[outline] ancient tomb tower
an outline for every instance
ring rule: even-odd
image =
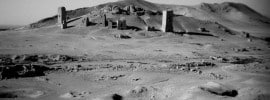
[[[63,29],[67,28],[66,14],[66,10],[65,7],[59,7],[58,10],[58,23],[61,27]]]
[[[108,25],[107,17],[105,13],[102,17],[102,21],[104,21],[102,23],[104,27],[107,27]]]
[[[127,29],[126,19],[123,17],[118,20],[117,21],[117,26],[118,30],[123,30]]]
[[[164,32],[173,32],[173,10],[164,10],[163,13],[162,22],[162,26],[161,30]]]

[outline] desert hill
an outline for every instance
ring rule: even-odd
[[[198,5],[193,6],[173,5],[169,6],[175,11],[175,14],[183,15],[189,17],[196,18],[194,19],[206,20],[214,22],[217,22],[231,29],[242,32],[243,31],[254,33],[253,35],[257,35],[259,37],[263,37],[268,35],[269,34],[264,31],[269,31],[269,25],[270,19],[262,15],[251,8],[244,4],[238,3],[229,2],[209,4],[207,3],[202,3]]]
[[[16,29],[21,27],[23,26],[17,25],[0,25],[0,31],[4,31]]]
[[[178,6],[174,7],[174,9],[177,13],[178,14],[182,14],[186,16],[193,17],[198,19],[205,20],[219,21],[223,22],[232,23],[236,21],[238,22],[252,24],[269,24],[270,19],[262,15],[246,5],[239,3],[226,2],[219,4],[215,3],[215,4],[202,3],[198,5],[189,7],[187,6]]]
[[[144,0],[122,0],[91,7],[81,8],[67,12],[67,27],[61,27],[57,23],[57,15],[43,19],[28,26],[29,28],[4,31],[1,31],[1,27],[5,30],[11,27],[0,26],[0,99],[1,100],[267,100],[270,96],[270,40],[268,19],[250,8],[242,4],[234,3],[208,4],[204,3],[194,6],[172,5],[167,5],[151,3]],[[171,15],[173,19],[173,30],[170,32],[164,32],[160,31],[162,24],[162,10],[171,8],[175,13]],[[116,20],[121,22],[118,26]],[[104,24],[108,21],[108,25]],[[64,19],[63,23],[66,24]]]
[[[112,2],[103,4],[97,6],[97,8],[102,8],[108,5],[114,5],[118,6],[123,7],[130,5],[132,5],[137,6],[146,10],[161,10],[164,8],[159,7],[157,4],[149,2],[145,0],[120,0],[116,2]]]
[[[270,19],[262,15],[251,8],[244,4],[238,3],[226,2],[218,4],[219,3],[210,4],[206,3],[202,3],[198,5],[193,6],[173,5],[168,5],[152,3],[144,0],[120,0],[116,2],[111,2],[99,5],[92,7],[79,8],[79,9],[67,11],[68,19],[73,20],[72,25],[75,26],[79,24],[82,21],[81,16],[86,15],[90,13],[93,14],[93,12],[105,11],[109,8],[118,7],[125,10],[125,7],[132,5],[138,8],[142,9],[148,14],[138,17],[126,16],[128,25],[136,26],[142,29],[147,26],[152,26],[158,29],[161,25],[162,14],[161,11],[165,9],[173,9],[175,16],[174,26],[175,32],[198,32],[197,28],[210,28],[212,33],[220,33],[218,28],[208,27],[209,26],[215,26],[219,27],[220,25],[225,27],[220,30],[229,30],[226,28],[230,28],[232,30],[240,32],[249,32],[253,35],[259,37],[267,37],[270,35],[265,31],[269,31]],[[49,26],[56,25],[57,19],[57,15],[50,17],[41,20],[35,23],[30,24],[27,28],[37,28]]]
[[[95,10],[99,10],[105,7],[110,5],[111,6],[115,6],[124,7],[130,5],[138,6],[138,7],[149,10],[160,10],[162,9],[155,4],[150,2],[148,2],[144,0],[120,0],[116,2],[113,2],[102,4],[92,7],[86,7],[73,10],[67,11],[67,16],[70,18],[74,18],[90,13],[90,12]],[[35,28],[44,27],[56,24],[57,20],[57,16],[56,15],[54,16],[45,18],[40,20],[40,21],[33,23],[28,26],[31,28]]]

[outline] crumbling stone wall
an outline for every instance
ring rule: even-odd
[[[127,28],[126,20],[123,18],[122,18],[118,20],[117,23],[117,29],[122,30],[128,29]]]

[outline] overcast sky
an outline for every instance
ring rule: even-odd
[[[39,20],[56,14],[57,12],[57,8],[60,6],[64,6],[69,10],[84,7],[94,6],[102,3],[118,1],[119,0],[0,0],[0,25],[8,24],[9,25],[25,25]],[[174,4],[185,5],[194,5],[198,4],[202,2],[211,3],[219,3],[227,1],[234,2],[239,2],[247,4],[247,5],[265,15],[269,17],[270,17],[270,10],[269,8],[270,0],[146,0],[148,1],[156,3]]]

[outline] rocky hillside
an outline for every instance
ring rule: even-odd
[[[177,14],[184,15],[189,17],[193,17],[197,19],[204,20],[209,20],[214,21],[231,23],[235,22],[239,23],[239,22],[247,24],[268,24],[270,23],[270,19],[262,15],[246,5],[245,4],[228,2],[224,2],[224,3],[217,4],[219,3],[210,4],[206,3],[202,3],[198,5],[194,6],[171,6]]]
[[[265,25],[269,26],[270,20],[270,19],[260,14],[251,8],[246,5],[238,3],[226,2],[218,4],[217,3],[213,4],[203,3],[199,5],[193,6],[168,5],[164,5],[152,3],[144,0],[121,0],[116,2],[111,2],[103,4],[93,7],[81,8],[74,10],[68,11],[67,14],[68,18],[75,18],[89,13],[93,11],[96,11],[103,10],[107,7],[111,7],[112,8],[117,6],[123,9],[127,6],[132,5],[138,8],[141,8],[146,11],[151,12],[157,12],[162,13],[160,12],[166,8],[168,8],[173,9],[175,14],[178,15],[184,15],[184,17],[178,17],[178,18],[195,20],[196,21],[185,21],[189,23],[185,23],[186,24],[193,24],[195,25],[197,23],[191,23],[189,22],[198,22],[197,20],[206,21],[217,22],[228,27],[232,26],[233,27],[232,25],[238,26],[245,25]],[[57,16],[53,16],[41,20],[35,23],[29,24],[30,28],[36,28],[48,26],[53,25],[55,25],[57,21]],[[160,26],[161,16],[158,17],[154,16],[150,16],[152,17],[148,19],[150,20],[155,20],[148,23],[157,23],[154,25],[149,25],[152,26]],[[175,23],[173,24],[180,27],[176,27],[176,29],[183,30],[183,23]],[[191,18],[186,18],[186,17],[190,17]],[[182,20],[180,19],[175,19],[178,20]],[[178,22],[182,22],[180,21],[175,21]]]
[[[147,10],[159,10],[163,9],[161,8],[155,4],[150,2],[148,2],[144,0],[119,0],[121,1],[107,3],[98,5],[98,6],[93,7],[89,7],[81,8],[73,10],[67,11],[67,14],[68,18],[75,18],[89,13],[94,10],[97,10],[94,8],[100,9],[104,8],[106,6],[118,6],[123,8],[124,7],[129,5],[133,5],[144,9]],[[56,15],[54,16],[45,18],[40,20],[40,21],[33,23],[29,25],[29,28],[37,28],[44,27],[52,25],[55,25],[57,22],[57,17]]]
[[[142,8],[146,10],[161,10],[164,8],[159,7],[157,4],[153,3],[143,0],[120,0],[116,2],[112,2],[103,4],[97,6],[97,8],[102,8],[108,5],[114,5],[118,6],[123,7],[130,5],[132,5]]]
[[[37,28],[49,26],[54,25],[57,23],[57,15],[53,15],[55,16],[45,18],[38,21],[29,25],[28,28]],[[91,7],[84,7],[86,8],[81,8],[73,10],[71,10],[67,11],[67,17],[70,18],[75,18],[89,13],[95,8]]]

